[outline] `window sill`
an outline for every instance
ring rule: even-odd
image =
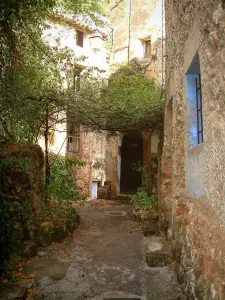
[[[199,144],[198,144],[191,146],[192,147],[188,149],[188,154],[192,154],[194,155],[202,153],[204,149],[203,143]]]

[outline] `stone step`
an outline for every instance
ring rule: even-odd
[[[152,236],[147,238],[148,243],[147,246],[145,257],[146,257],[146,262],[149,267],[163,267],[169,265],[171,262],[171,250],[169,245],[166,240],[162,237],[156,236]]]
[[[126,299],[133,300],[146,300],[146,297],[142,296],[134,295],[135,294],[130,294],[122,292],[109,292],[111,293],[106,293],[102,295],[96,296],[97,297],[90,299],[93,300],[128,300]]]
[[[122,297],[124,298],[118,297],[119,298],[115,297],[106,297],[108,298],[103,298],[103,300],[125,300],[129,299],[134,300],[141,300],[141,298],[133,297]]]
[[[120,194],[115,197],[113,197],[113,200],[125,200],[130,201],[131,200],[131,196],[126,194]]]

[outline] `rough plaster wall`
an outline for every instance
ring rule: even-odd
[[[111,60],[115,60],[119,63],[123,61],[127,61],[127,51],[128,43],[129,29],[128,31],[129,18],[128,11],[129,13],[129,8],[126,2],[122,1],[113,0],[111,1],[110,2],[110,24],[113,29],[113,50],[111,54]]]
[[[106,50],[103,43],[101,45],[99,42],[99,51],[93,51],[93,46],[90,38],[93,34],[85,32],[84,36],[83,47],[76,46],[76,29],[80,30],[79,25],[77,28],[68,24],[56,23],[48,21],[49,28],[43,29],[43,37],[44,41],[52,47],[58,47],[62,49],[67,48],[71,50],[75,54],[76,64],[86,67],[90,67],[94,66],[97,67],[101,66],[101,69],[108,70],[108,65],[106,61]],[[101,37],[101,33],[106,30],[102,28],[98,28],[94,33],[98,32]],[[68,85],[65,83],[65,87]]]
[[[161,170],[162,174],[160,194],[160,204],[164,211],[165,223],[169,228],[168,233],[174,249],[174,258],[177,262],[178,277],[187,293],[194,299],[225,299],[225,285],[224,281],[225,265],[224,259],[225,251],[225,187],[224,183],[225,155],[224,149],[225,143],[225,104],[224,100],[225,88],[224,74],[225,60],[225,11],[222,7],[220,0],[166,0],[166,48],[167,58],[166,87],[170,80],[171,73],[174,73],[173,129],[172,147],[164,143],[162,166]],[[185,73],[197,49],[200,59],[202,85],[203,119],[204,141],[202,145],[196,146],[192,154],[188,149],[188,138],[186,92]],[[166,194],[166,179],[172,182],[172,194],[168,186],[168,198]],[[168,123],[168,111],[166,107],[165,127]],[[172,174],[168,174],[168,166],[172,162]],[[196,189],[201,193],[195,193]]]

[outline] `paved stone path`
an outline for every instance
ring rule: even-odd
[[[144,237],[140,229],[141,225],[130,217],[131,206],[117,201],[105,201],[103,206],[99,203],[78,208],[77,210],[81,217],[81,225],[71,239],[67,239],[60,251],[52,248],[45,252],[40,252],[31,265],[26,269],[27,274],[34,273],[37,284],[38,294],[38,299],[53,300],[114,299],[122,299],[127,298],[138,299],[165,300],[163,299],[173,300],[180,299],[180,292],[173,273],[168,267],[159,267],[151,268],[147,266],[145,256],[148,248],[152,249],[160,247],[159,237]]]

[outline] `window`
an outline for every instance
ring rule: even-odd
[[[70,152],[79,153],[80,151],[80,125],[79,125],[72,123],[68,123],[68,137],[67,148],[68,152]]]
[[[201,78],[199,73],[196,79],[196,100],[197,118],[197,130],[198,144],[202,143],[203,141],[203,134],[202,117],[202,109],[201,92]]]
[[[151,57],[151,40],[149,39],[150,40],[145,40],[144,43],[144,57],[147,58]]]
[[[197,144],[201,144],[203,141],[203,132],[202,109],[202,104],[201,87],[200,64],[199,57],[200,56],[196,55],[191,64],[186,75],[187,91],[187,101],[188,117],[189,139],[191,147]]]
[[[96,53],[102,49],[103,49],[104,45],[104,43],[103,39],[101,35],[94,35],[89,38],[91,47],[94,52]]]
[[[76,67],[74,71],[74,75],[73,84],[74,91],[79,91],[81,87],[81,75],[82,69],[78,67]]]
[[[80,47],[83,47],[84,37],[84,32],[80,31],[81,30],[76,30],[76,45]]]

